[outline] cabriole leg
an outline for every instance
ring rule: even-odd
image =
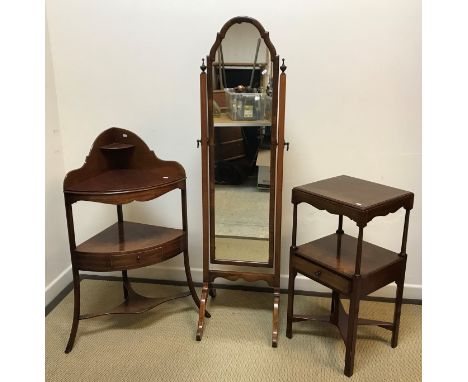
[[[189,261],[188,250],[184,250],[184,264],[187,281],[190,292],[193,299],[197,307],[200,309],[200,301],[196,292],[192,279],[190,269]],[[205,310],[205,317],[211,317],[209,313]]]
[[[280,289],[278,288],[274,288],[274,292],[273,313],[272,334],[272,347],[276,348],[278,343],[279,323],[279,307],[280,293]]]
[[[205,282],[203,284],[200,303],[199,310],[199,317],[197,329],[196,338],[197,341],[201,341],[203,334],[205,321],[204,320],[206,316],[206,303],[208,295],[208,284],[209,283]]]
[[[74,344],[79,322],[80,310],[80,283],[79,274],[78,270],[74,269],[73,270],[74,296],[74,306],[73,321],[69,339],[68,343],[66,347],[65,353],[69,353],[72,349]]]

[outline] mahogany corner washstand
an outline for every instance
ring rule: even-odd
[[[186,177],[184,168],[178,163],[173,161],[164,161],[158,158],[139,137],[130,131],[118,128],[110,128],[97,137],[83,166],[68,173],[64,181],[64,192],[68,232],[73,275],[74,295],[74,308],[72,329],[65,352],[68,353],[72,350],[77,331],[79,320],[113,314],[133,314],[145,312],[167,301],[191,295],[197,306],[201,305],[192,282],[190,270],[187,241],[187,220]],[[185,269],[189,291],[171,297],[159,298],[150,298],[139,295],[132,288],[127,275],[127,270],[156,264],[174,257],[183,252]],[[122,271],[124,301],[112,311],[80,315],[80,270],[101,272],[112,271]],[[135,201],[149,201],[175,189],[181,189],[182,229],[176,229],[124,221],[122,205]],[[77,246],[75,240],[72,204],[79,201],[97,202],[117,205],[117,222],[88,240]]]
[[[340,176],[293,188],[292,193],[292,202],[294,206],[292,244],[290,252],[287,323],[287,337],[292,339],[292,323],[307,320],[329,322],[337,326],[345,343],[346,349],[344,374],[349,377],[353,374],[355,348],[357,332],[357,325],[375,325],[392,331],[391,347],[397,346],[407,256],[406,247],[410,211],[413,206],[414,194],[410,192],[347,176]],[[331,315],[321,317],[293,314],[294,290],[295,278],[298,272],[332,289]],[[338,230],[333,234],[305,244],[296,246],[297,218],[297,205],[301,203],[307,203],[317,208],[339,216]],[[363,236],[364,227],[375,217],[395,212],[401,208],[406,210],[401,248],[400,254],[364,241]],[[360,299],[392,282],[396,282],[397,287],[393,323],[358,318]],[[355,221],[359,229],[358,238],[346,235],[343,230],[343,215]],[[340,300],[340,296],[345,296],[350,298],[349,313],[346,313]]]

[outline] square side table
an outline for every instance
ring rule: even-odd
[[[343,175],[297,187],[292,190],[292,202],[294,206],[292,244],[290,251],[287,326],[287,337],[292,339],[292,323],[305,320],[329,322],[337,326],[346,345],[345,366],[344,372],[349,378],[353,373],[356,338],[358,325],[376,325],[392,332],[391,347],[397,346],[407,256],[406,249],[410,212],[414,202],[414,193]],[[295,278],[298,272],[332,289],[331,313],[325,317],[319,317],[293,314],[294,290]],[[301,203],[307,203],[317,208],[339,216],[338,228],[335,233],[302,245],[296,246],[297,226],[297,205]],[[364,227],[376,216],[384,216],[397,211],[401,208],[406,209],[401,250],[397,253],[364,241],[363,236]],[[396,282],[397,288],[393,323],[358,318],[360,299],[392,282]],[[343,232],[343,215],[355,221],[359,229],[358,239]],[[349,297],[350,301],[349,313],[346,313],[340,299],[341,295]]]

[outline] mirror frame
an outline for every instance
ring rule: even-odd
[[[239,16],[228,20],[217,34],[216,40],[211,48],[209,54],[206,59],[207,63],[207,119],[208,131],[209,203],[209,244],[210,262],[214,264],[221,264],[245,266],[251,266],[273,268],[275,253],[276,230],[281,228],[275,226],[276,200],[276,177],[277,155],[278,139],[277,135],[278,111],[279,81],[279,57],[269,37],[269,33],[264,28],[257,20],[246,16]],[[270,154],[270,184],[269,223],[269,248],[268,261],[264,262],[237,260],[224,260],[216,259],[215,252],[215,167],[214,159],[215,139],[213,112],[213,64],[215,61],[216,53],[231,26],[242,23],[248,23],[256,27],[270,54],[270,61],[274,64],[272,65],[273,75],[273,87],[272,102]]]

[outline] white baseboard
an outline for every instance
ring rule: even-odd
[[[72,273],[72,269],[71,265],[68,267],[51,282],[46,286],[45,291],[45,305],[47,306],[61,291],[65,289],[67,285],[71,282],[73,278]]]
[[[183,267],[146,267],[128,271],[129,277],[166,280],[181,281],[186,281],[185,271]],[[295,290],[321,292],[331,292],[329,289],[311,280],[304,276],[300,275],[296,277]],[[404,298],[422,300],[422,285],[405,284],[404,291]],[[371,294],[371,296],[380,297],[394,298],[396,293],[396,285],[392,283]],[[215,282],[222,284],[233,285],[242,285],[264,287],[268,285],[264,282],[247,283],[243,280],[239,280],[234,282],[224,279],[219,278]],[[202,282],[202,268],[191,268],[191,273],[194,282]],[[104,273],[88,272],[82,272],[82,274],[102,275],[113,276],[121,276],[121,272],[108,272]],[[282,274],[280,283],[282,289],[287,289],[289,274]]]

